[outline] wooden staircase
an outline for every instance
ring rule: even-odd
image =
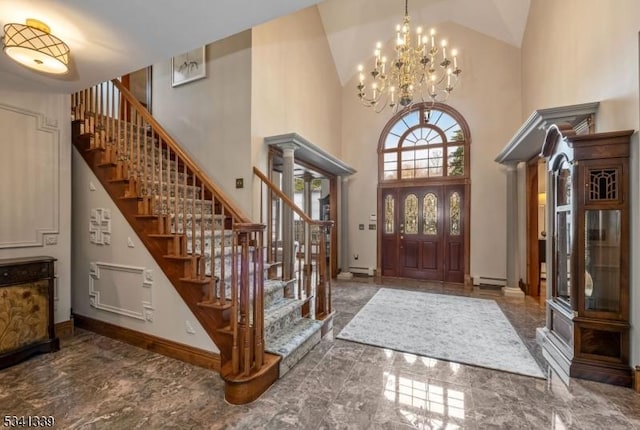
[[[327,293],[327,266],[317,267],[315,275],[309,270],[304,283],[323,281],[321,303],[311,291],[296,292],[292,285],[300,280],[284,278],[278,260],[265,261],[264,225],[251,222],[201,170],[117,79],[72,95],[72,137],[73,143],[201,325],[220,350],[221,375],[225,382],[225,399],[231,403],[241,404],[253,401],[315,345],[331,323],[330,297]],[[310,308],[319,310],[317,319]]]

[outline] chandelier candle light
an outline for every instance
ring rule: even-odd
[[[408,0],[405,0],[405,13],[403,24],[396,27],[395,50],[395,59],[389,62],[386,56],[382,56],[382,43],[378,42],[374,54],[374,68],[370,71],[371,83],[366,81],[363,64],[358,66],[359,75],[358,96],[363,105],[374,108],[379,113],[388,105],[394,112],[408,107],[418,101],[444,102],[453,90],[461,73],[458,63],[456,48],[449,51],[450,57],[447,56],[447,41],[443,40],[437,45],[435,29],[431,29],[428,35],[424,35],[421,26],[415,30],[416,40],[412,45],[410,22],[408,11]]]

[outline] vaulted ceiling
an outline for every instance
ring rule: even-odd
[[[335,64],[338,76],[343,84],[350,79],[358,64],[370,56],[375,42],[386,36],[391,37],[396,24],[401,22],[404,11],[404,0],[191,0],[184,2],[165,0],[146,1],[142,0],[115,1],[93,0],[1,0],[0,5],[0,28],[11,22],[24,23],[27,18],[36,18],[48,24],[53,34],[65,41],[71,48],[70,73],[54,77],[27,69],[13,62],[5,55],[0,55],[0,89],[7,88],[28,91],[51,91],[68,93],[160,61],[168,60],[172,56],[223,38],[283,15],[317,4]],[[409,10],[413,23],[429,27],[449,20],[517,46],[521,43],[528,12],[530,0],[409,0]]]

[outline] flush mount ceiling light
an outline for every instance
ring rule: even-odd
[[[3,50],[13,60],[30,68],[47,73],[62,74],[68,72],[69,48],[62,40],[51,34],[48,26],[40,21],[33,19],[27,19],[26,24],[10,23],[4,26]]]

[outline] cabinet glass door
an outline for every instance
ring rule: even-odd
[[[571,272],[572,242],[572,210],[571,187],[572,176],[571,175],[571,165],[565,158],[559,165],[557,170],[554,173],[555,180],[554,189],[555,193],[554,204],[555,219],[553,240],[554,242],[554,281],[553,296],[569,305],[570,304],[572,276]]]
[[[585,309],[591,311],[620,312],[620,263],[621,241],[621,215],[620,210],[585,210],[585,264],[584,283]]]

